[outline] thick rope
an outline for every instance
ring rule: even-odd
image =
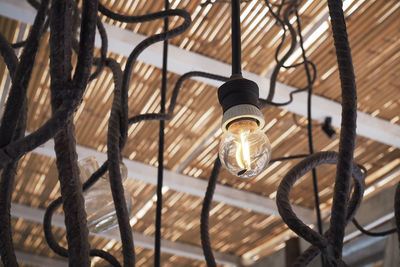
[[[124,190],[121,177],[120,168],[121,152],[119,147],[122,137],[121,131],[122,105],[123,98],[128,96],[122,95],[121,85],[122,87],[122,72],[118,63],[112,60],[108,60],[107,64],[113,72],[115,88],[114,89],[114,97],[108,126],[107,145],[108,147],[107,152],[110,183],[111,190],[114,202],[115,210],[117,215],[124,259],[124,266],[135,266],[135,254],[133,242],[132,231],[129,221],[129,216],[124,195]]]
[[[400,181],[397,185],[396,189],[394,205],[395,217],[396,226],[398,235],[399,245],[399,250],[400,248]]]
[[[213,253],[209,233],[209,213],[212,205],[212,201],[216,186],[218,178],[221,168],[221,163],[218,157],[217,157],[209,180],[203,203],[201,215],[201,223],[200,228],[202,248],[207,265],[207,267],[216,267],[217,265]]]
[[[157,186],[156,193],[157,199],[156,204],[155,227],[154,259],[154,267],[161,267],[161,237],[162,217],[163,195],[162,191],[163,187],[164,171],[164,153],[165,131],[165,121],[160,119],[159,124],[159,142],[158,155],[157,178]],[[163,45],[163,51],[162,74],[161,92],[160,111],[161,114],[165,113],[166,97],[167,86],[168,50],[168,40],[164,40]],[[169,23],[168,16],[164,20],[164,32],[168,32]],[[165,10],[169,10],[169,0],[165,0],[164,6]]]
[[[8,164],[3,171],[0,182],[0,249],[0,253],[1,259],[5,266],[13,267],[18,266],[13,244],[12,234],[11,217],[10,213],[12,193],[13,185],[15,178],[18,163],[18,159]],[[26,126],[27,104],[26,98],[23,104],[23,108],[22,112],[19,117],[19,119],[15,133],[14,139],[21,138],[25,134]]]
[[[24,49],[22,53],[20,63],[14,52],[3,35],[0,35],[0,47],[2,56],[10,74],[12,80],[12,84],[0,128],[0,147],[3,147],[11,142],[23,137],[25,133],[26,125],[26,115],[27,111],[26,90],[29,82],[39,43],[40,38],[39,33],[44,21],[46,11],[48,7],[48,1],[43,1],[36,16],[28,37],[27,42],[30,46]],[[11,218],[10,213],[12,192],[19,156],[3,166],[4,167],[0,182],[0,253],[1,259],[5,266],[18,266],[13,246],[12,235]]]
[[[332,236],[329,242],[332,247],[332,256],[336,259],[340,259],[342,254],[343,242],[346,219],[345,217],[350,188],[350,179],[353,167],[352,165],[354,153],[356,134],[357,102],[357,98],[356,85],[351,53],[347,33],[343,9],[341,0],[328,0],[329,11],[331,19],[334,41],[336,52],[341,83],[342,93],[342,115],[341,130],[339,146],[339,159],[337,165],[337,170],[333,196],[332,213],[330,223],[332,231]]]
[[[47,141],[55,135],[59,129],[65,125],[81,101],[90,73],[94,47],[94,41],[97,13],[97,0],[84,0],[82,6],[82,19],[80,37],[80,47],[78,57],[78,61],[73,80],[72,81],[70,87],[75,89],[68,91],[69,95],[65,95],[61,104],[56,111],[53,111],[52,117],[42,125],[39,129],[27,136],[9,144],[0,149],[0,168],[3,168],[7,163],[20,157],[25,153],[34,149]],[[37,33],[33,38],[39,38],[40,26]],[[27,48],[31,49],[35,46],[27,45]],[[41,3],[48,3],[48,0],[46,0]],[[37,14],[43,14],[43,21],[45,12]],[[59,45],[60,48],[67,44]],[[62,66],[65,63],[61,62]]]

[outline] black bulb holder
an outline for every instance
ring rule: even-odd
[[[258,108],[259,89],[257,84],[251,80],[245,79],[240,75],[234,75],[218,89],[218,98],[224,113],[230,108],[237,105],[247,104],[252,105]]]
[[[239,74],[234,75],[218,89],[218,98],[223,110],[222,128],[225,132],[232,121],[247,119],[255,120],[261,129],[265,123],[263,116],[258,107],[259,89],[257,84],[251,80],[245,79]]]
[[[258,107],[259,91],[258,85],[253,81],[243,78],[241,72],[241,41],[240,18],[240,0],[232,0],[232,14],[231,18],[232,34],[231,38],[232,42],[232,77],[218,89],[218,98],[223,110],[222,130],[226,131],[231,122],[238,120],[249,119],[255,120],[261,129],[265,123],[263,116]]]
[[[330,138],[334,138],[336,136],[336,132],[334,128],[333,128],[331,124],[332,120],[332,118],[330,117],[326,117],[324,123],[322,125],[322,129],[326,135]]]

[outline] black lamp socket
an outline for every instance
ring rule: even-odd
[[[330,117],[326,117],[324,122],[322,126],[322,129],[329,138],[334,138],[336,136],[336,132],[334,128],[333,128],[331,124],[332,120],[332,118]]]
[[[259,89],[257,84],[251,80],[245,79],[241,77],[230,77],[232,78],[218,88],[218,98],[224,112],[230,108],[237,105],[246,104],[254,105],[258,108]]]

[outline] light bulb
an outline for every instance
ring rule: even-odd
[[[226,130],[222,137],[219,149],[219,157],[222,163],[227,170],[234,175],[239,177],[246,178],[255,176],[263,170],[269,162],[271,154],[271,145],[266,135],[260,130],[259,126],[255,120],[251,118],[243,118],[232,122],[228,125]]]
[[[112,194],[110,187],[108,173],[100,178],[96,183],[85,192],[84,191],[85,208],[87,215],[87,224],[90,231],[96,233],[103,232],[118,226],[118,220],[115,209]],[[97,161],[93,156],[79,161],[78,163],[80,170],[80,176],[83,184],[92,174],[95,171],[99,168]],[[128,190],[124,186],[124,193],[129,215],[131,214],[132,208],[132,201]],[[120,163],[122,183],[127,179],[127,171],[126,166],[122,163]]]

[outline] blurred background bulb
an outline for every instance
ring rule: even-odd
[[[118,226],[118,221],[115,209],[111,190],[109,182],[109,176],[108,173],[100,178],[96,183],[85,192],[84,191],[85,208],[87,215],[87,222],[89,231],[96,233],[103,232]],[[89,157],[79,161],[78,163],[80,170],[80,176],[82,183],[89,179],[90,177],[99,167],[97,160],[93,157]],[[128,190],[124,186],[124,193],[129,215],[132,213],[132,201]],[[122,163],[120,163],[121,177],[123,183],[127,178],[127,167]]]
[[[225,133],[223,134],[219,149],[219,157],[222,163],[227,170],[234,175],[239,177],[246,178],[255,176],[263,170],[269,162],[271,153],[271,145],[265,133],[260,130],[256,120],[244,118],[230,123]]]

